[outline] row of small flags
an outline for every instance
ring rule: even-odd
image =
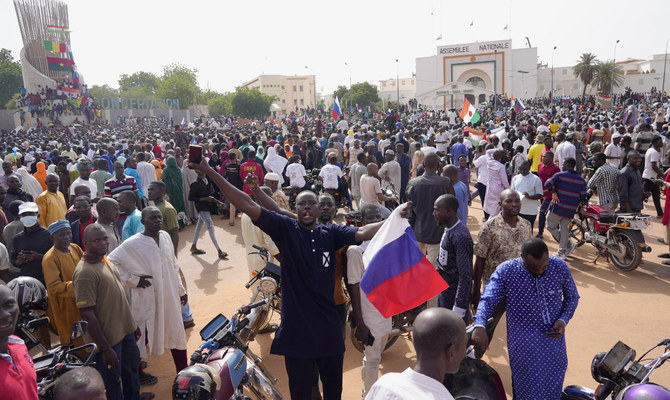
[[[57,57],[47,56],[47,62],[50,71],[65,71],[73,73],[73,78],[77,83],[79,78],[71,49],[69,44],[61,41],[47,41],[43,41],[46,50],[56,53],[66,54],[66,57]],[[65,34],[71,32],[67,26],[51,25],[47,25],[47,31],[56,34]]]

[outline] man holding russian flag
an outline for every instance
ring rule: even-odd
[[[303,191],[296,198],[297,220],[263,208],[217,173],[204,159],[200,164],[190,164],[191,168],[204,173],[218,186],[227,199],[273,239],[279,248],[282,260],[282,320],[271,348],[271,353],[284,355],[291,397],[295,400],[311,400],[313,370],[318,366],[323,388],[324,400],[341,399],[344,346],[340,322],[333,296],[335,284],[335,253],[338,248],[372,239],[368,251],[371,258],[360,285],[371,301],[383,315],[390,316],[414,307],[443,290],[448,286],[439,276],[432,265],[418,249],[418,245],[407,220],[411,203],[398,207],[388,221],[370,224],[359,228],[330,224],[318,224],[319,212],[316,195],[310,191]],[[261,191],[255,191],[260,197],[268,197]],[[261,203],[269,200],[264,198]]]

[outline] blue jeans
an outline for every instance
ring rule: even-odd
[[[190,311],[190,306],[188,302],[186,304],[181,306],[181,311],[182,319],[184,322],[193,320],[193,317],[191,312]]]
[[[95,367],[102,376],[106,390],[106,395],[108,400],[140,400],[140,384],[138,370],[140,359],[140,353],[133,333],[127,335],[119,342],[111,347],[116,352],[119,363],[119,369],[113,370],[108,370],[103,358],[102,352],[98,352],[95,357]]]
[[[196,248],[196,246],[203,223],[207,228],[210,237],[216,249],[220,250],[218,243],[215,236],[214,225],[209,211],[199,211],[198,215],[198,219],[195,230],[193,242],[192,246]]]

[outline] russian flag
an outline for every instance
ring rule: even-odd
[[[515,108],[516,112],[522,112],[525,108],[522,102],[518,99],[517,99],[515,103]]]
[[[413,308],[432,298],[446,289],[448,285],[436,270],[432,264],[420,250],[417,241],[408,221],[400,216],[400,211],[408,205],[404,204],[397,208],[385,222],[369,244],[363,255],[363,260],[366,268],[360,283],[360,286],[370,301],[383,316],[387,318]]]
[[[334,119],[338,119],[342,114],[340,106],[338,97],[336,97],[334,102],[333,109],[331,113],[332,118]]]

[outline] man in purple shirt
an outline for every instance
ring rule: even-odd
[[[570,232],[568,227],[580,202],[586,199],[586,181],[575,171],[576,161],[573,157],[569,157],[564,160],[562,172],[557,173],[545,182],[545,189],[552,192],[552,202],[549,208],[549,214],[546,221],[547,229],[559,244],[559,249],[555,256],[564,260],[572,253],[577,246],[576,242],[570,242],[569,238]]]

